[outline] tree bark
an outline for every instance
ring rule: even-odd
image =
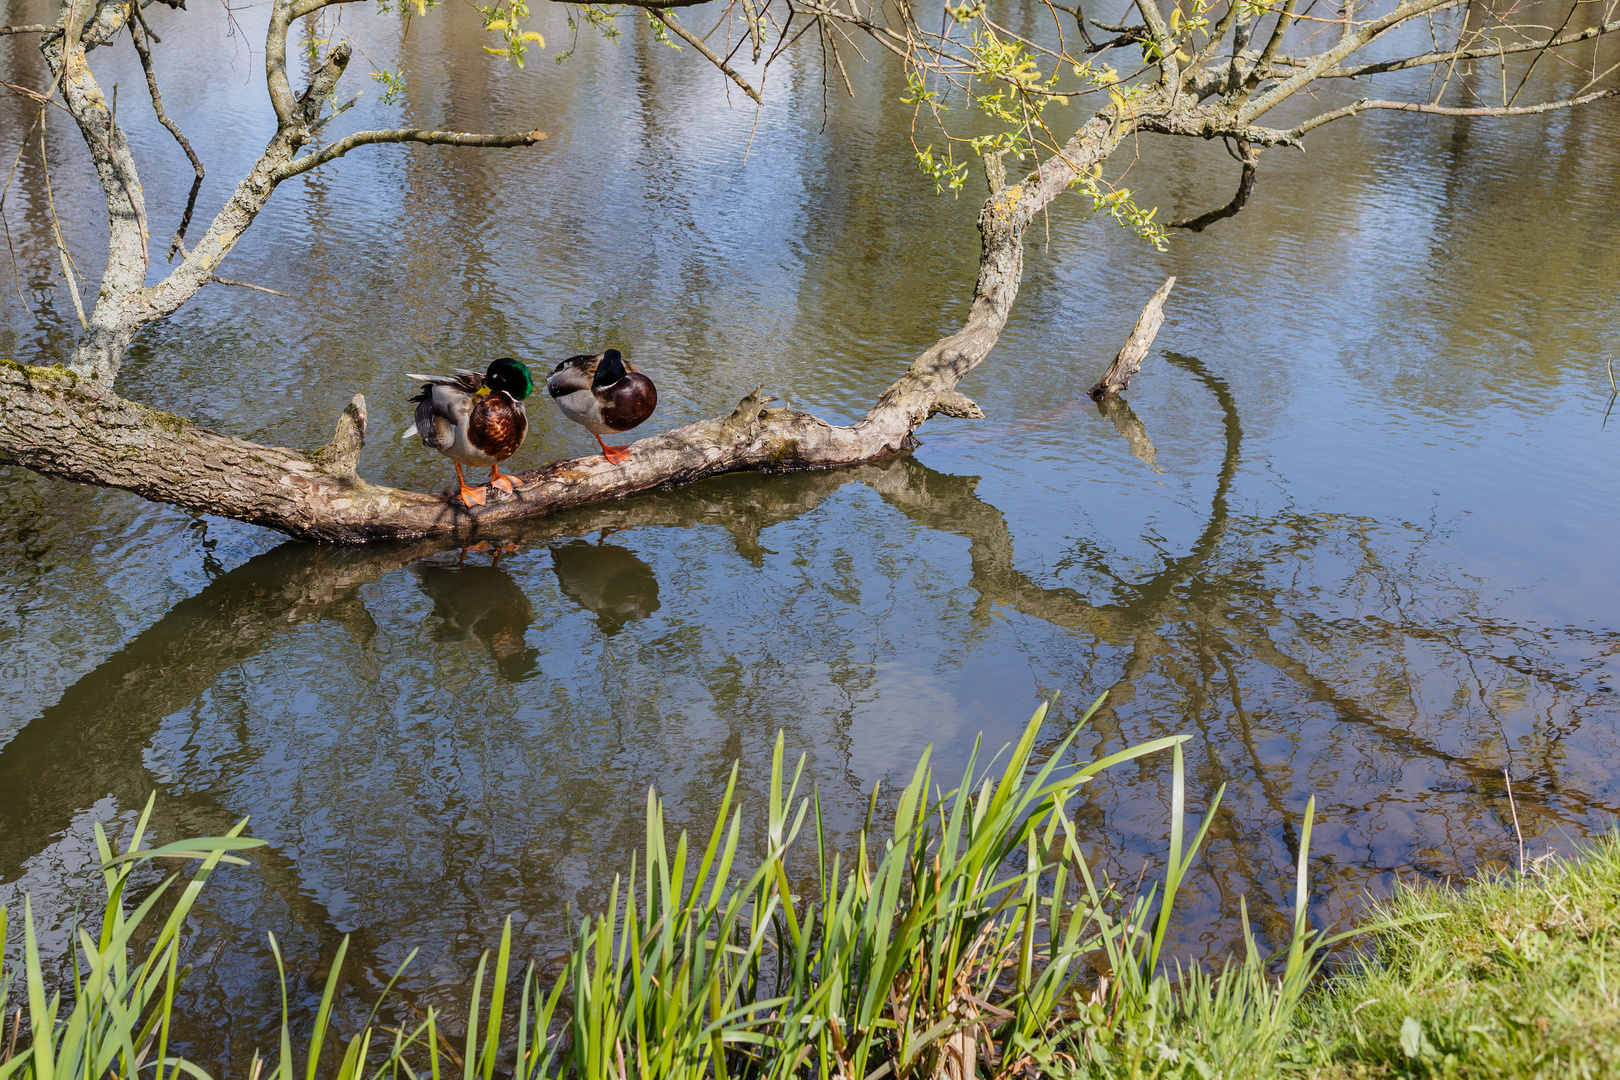
[[[1144,22],[1129,38],[1150,45],[1158,82],[1139,81],[1108,92],[1111,100],[1022,181],[1008,185],[998,157],[986,158],[991,194],[980,211],[981,259],[966,323],[920,355],[859,422],[839,428],[804,413],[766,407],[769,399],[755,389],[731,413],[638,442],[622,466],[594,457],[556,462],[520,476],[521,489],[470,510],[448,495],[405,492],[366,483],[355,471],[365,434],[365,402],[358,395],[340,417],[332,442],[315,452],[260,445],[205,430],[184,419],[119,398],[111,389],[126,346],[138,329],[173,312],[205,284],[281,182],[369,142],[407,142],[518,147],[545,138],[539,131],[484,135],[407,129],[358,132],[303,157],[350,56],[347,44],[334,48],[302,94],[295,95],[286,70],[287,31],[296,20],[346,0],[272,0],[264,57],[267,90],[278,121],[277,132],[193,250],[161,281],[147,287],[147,225],[134,161],[84,58],[85,50],[110,40],[129,16],[127,6],[64,0],[57,27],[41,44],[83,135],[106,195],[112,232],[108,266],[88,327],[66,366],[40,367],[0,361],[0,460],[71,480],[130,490],[149,498],[259,524],[308,540],[357,541],[455,534],[731,471],[824,468],[896,456],[912,449],[916,429],[932,415],[983,416],[955,387],[995,346],[1021,284],[1025,230],[1046,206],[1138,132],[1233,138],[1253,147],[1294,144],[1312,127],[1372,107],[1455,115],[1508,115],[1574,106],[1620,92],[1605,89],[1557,103],[1483,110],[1364,100],[1281,131],[1257,126],[1257,118],[1321,78],[1345,73],[1344,61],[1390,29],[1459,4],[1460,0],[1401,0],[1385,15],[1346,28],[1338,43],[1307,59],[1279,55],[1295,6],[1285,4],[1259,53],[1245,49],[1256,20],[1238,25],[1238,6],[1231,4],[1209,41],[1186,52],[1152,0],[1136,0]],[[1100,400],[1126,387],[1160,324],[1167,282],[1092,395]],[[847,19],[894,51],[900,37],[854,12],[813,4],[803,10],[820,19]],[[1246,199],[1254,175],[1248,166],[1231,212]],[[1234,34],[1230,61],[1215,56],[1229,30]],[[1462,54],[1460,49],[1410,60],[1414,64]],[[1555,35],[1544,46],[1576,41]]]
[[[0,360],[0,462],[21,465],[43,474],[134,492],[150,499],[269,527],[301,539],[344,542],[394,540],[451,533],[474,537],[481,529],[732,471],[825,468],[884,459],[911,451],[915,430],[932,415],[983,416],[977,406],[954,389],[958,381],[984,359],[999,337],[1021,283],[1024,233],[1031,220],[1081,173],[1106,157],[1130,129],[1112,108],[1091,119],[1065,146],[1022,181],[991,196],[980,211],[981,261],[969,316],[962,329],[926,350],[860,421],[837,427],[806,413],[766,407],[772,399],[756,388],[728,414],[634,443],[630,459],[617,467],[598,456],[555,462],[516,476],[520,486],[510,495],[492,490],[485,506],[468,508],[450,494],[409,492],[367,483],[355,470],[366,431],[366,404],[357,395],[340,417],[331,443],[313,452],[257,444],[204,429],[185,419],[116,396],[98,368],[28,366]],[[278,178],[268,150],[188,262],[205,247],[235,241]]]
[[[1130,378],[1140,370],[1141,364],[1163,322],[1163,306],[1176,282],[1176,277],[1170,277],[1150,299],[1125,343],[1103,376],[1088,392],[1092,399],[1100,403],[1128,389]]]

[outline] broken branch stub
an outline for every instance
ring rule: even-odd
[[[1092,400],[1100,402],[1117,395],[1129,387],[1130,378],[1140,370],[1141,364],[1163,322],[1163,307],[1177,279],[1171,276],[1159,289],[1147,303],[1131,334],[1104,375],[1088,392]]]

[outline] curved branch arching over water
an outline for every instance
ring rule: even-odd
[[[540,130],[488,133],[396,129],[351,133],[316,151],[308,147],[337,110],[327,110],[352,55],[349,43],[333,45],[301,94],[295,93],[287,69],[288,31],[297,20],[350,0],[271,0],[264,52],[266,86],[277,124],[275,135],[190,252],[165,278],[148,287],[148,230],[142,186],[126,139],[84,56],[130,26],[131,5],[85,6],[65,0],[55,26],[8,27],[8,32],[41,33],[41,52],[84,139],[107,202],[110,226],[108,262],[96,303],[66,365],[0,363],[0,460],[77,482],[129,490],[150,499],[265,526],[304,539],[351,542],[450,534],[473,536],[490,527],[732,471],[814,469],[876,461],[909,452],[917,429],[933,414],[974,415],[979,410],[954,388],[994,348],[1022,283],[1024,233],[1057,197],[1079,183],[1100,208],[1108,200],[1095,185],[1102,164],[1121,144],[1142,132],[1208,139],[1221,136],[1255,148],[1297,142],[1315,126],[1374,107],[1497,117],[1584,105],[1620,92],[1604,88],[1561,101],[1458,110],[1430,104],[1365,99],[1284,130],[1257,127],[1259,117],[1323,79],[1346,74],[1349,58],[1390,31],[1459,6],[1460,0],[1398,0],[1384,13],[1346,14],[1340,40],[1315,55],[1287,57],[1279,52],[1293,22],[1293,7],[1280,10],[1259,53],[1244,50],[1262,16],[1239,22],[1241,5],[1229,2],[1205,42],[1192,40],[1194,22],[1171,27],[1154,0],[1136,0],[1144,24],[1113,44],[1142,44],[1145,67],[1131,85],[1088,84],[1074,93],[1107,92],[1109,101],[1064,140],[1044,128],[1024,132],[1043,160],[1017,184],[1003,185],[1000,150],[986,158],[994,189],[979,211],[980,263],[963,328],[927,348],[859,421],[840,427],[791,409],[772,409],[761,389],[745,396],[731,413],[637,442],[629,460],[617,466],[597,457],[558,462],[522,475],[522,489],[470,509],[446,493],[407,492],[367,483],[356,469],[366,433],[366,404],[356,395],[327,445],[311,453],[236,439],[118,396],[113,388],[125,351],[138,330],[173,313],[206,283],[282,182],[369,143],[410,143],[489,148],[530,146],[546,137]],[[911,76],[970,75],[974,62],[949,35],[924,31],[907,8],[801,3],[794,10],[841,35],[847,25],[900,56]],[[1478,54],[1476,35],[1462,33],[1452,49],[1408,58],[1377,70],[1449,63]],[[1620,29],[1606,24],[1578,34],[1546,36],[1541,49],[1563,48]],[[728,62],[700,46],[698,50],[757,99],[758,93]],[[692,42],[666,3],[642,5]],[[1240,209],[1254,174],[1248,170],[1228,211]],[[1018,93],[1059,94],[1012,80]],[[1232,34],[1231,59],[1218,55]],[[1006,89],[1004,71],[989,82]]]

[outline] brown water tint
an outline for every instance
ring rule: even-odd
[[[981,731],[999,746],[1047,694],[1061,693],[1051,737],[1107,690],[1083,754],[1171,732],[1191,732],[1197,800],[1229,786],[1181,926],[1183,956],[1219,956],[1237,937],[1238,896],[1276,933],[1304,800],[1319,797],[1312,917],[1337,926],[1399,879],[1448,877],[1506,861],[1515,847],[1499,770],[1510,765],[1532,855],[1606,828],[1620,806],[1619,432],[1603,361],[1620,353],[1619,109],[1502,121],[1372,116],[1313,134],[1309,153],[1269,151],[1251,208],[1160,255],[1063,203],[1031,247],[1027,281],[1002,344],[964,386],[990,418],[933,422],[915,459],[816,476],[732,477],[538,523],[485,550],[313,548],[113,494],[0,471],[0,896],[29,892],[59,946],[90,868],[90,822],[127,821],[155,788],[163,834],[220,830],[244,815],[272,845],[257,867],[221,874],[193,939],[194,1052],[237,1068],[276,1014],[265,931],[279,935],[305,992],[343,933],[355,935],[349,1005],[361,1008],[413,946],[423,950],[403,989],[415,1006],[459,1002],[475,958],[511,914],[526,954],[562,951],[570,913],[596,909],[640,842],[645,789],[656,784],[679,824],[706,828],[733,759],[757,792],[777,729],[808,762],[837,830],[856,825],[872,783],[906,773],[929,741],[949,773]],[[297,294],[294,300],[215,287],[138,342],[120,390],[243,436],[314,446],[356,390],[373,406],[366,475],[403,486],[446,486],[444,462],[387,437],[407,416],[405,373],[517,354],[541,362],[615,343],[659,380],[657,431],[725,408],[755,383],[831,418],[858,414],[921,348],[961,319],[977,256],[974,200],[934,199],[913,168],[895,73],[860,69],[862,97],[822,99],[822,73],[810,54],[773,69],[759,120],[707,70],[629,25],[617,47],[582,36],[571,62],[514,71],[483,61],[474,21],[451,9],[411,28],[350,12],[345,25],[379,59],[401,51],[412,91],[402,108],[361,100],[356,125],[543,127],[551,138],[528,153],[376,149],[287,185],[229,261],[228,275]],[[154,17],[170,62],[218,65],[206,87],[169,76],[164,97],[210,168],[200,203],[217,207],[268,132],[253,20],[198,5]],[[0,289],[0,356],[55,358],[74,319],[40,215],[44,179],[26,154],[7,205],[23,295]],[[1167,769],[1155,761],[1095,783],[1082,810],[1100,863],[1133,876],[1166,835]],[[1237,169],[1217,145],[1143,142],[1127,181],[1171,217],[1228,199]],[[1159,347],[1123,405],[1103,416],[1083,398],[1153,287],[1179,275]],[[95,267],[102,211],[82,172],[79,136],[51,118],[54,193],[80,266]],[[178,220],[190,173],[168,137],[129,96],[123,108],[157,223]],[[587,439],[539,399],[519,466],[589,449]],[[0,38],[9,80],[41,82],[30,43]],[[132,51],[92,55],[103,82],[141,85]],[[11,155],[33,112],[0,97],[0,152]],[[1572,89],[1587,76],[1546,63],[1540,89]],[[567,46],[560,14],[547,13],[547,40]],[[8,22],[44,14],[13,2]]]

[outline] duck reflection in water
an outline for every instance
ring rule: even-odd
[[[582,540],[550,547],[553,564],[563,594],[596,617],[598,626],[605,636],[614,636],[631,620],[647,617],[659,608],[658,583],[652,567],[625,548],[600,542],[592,544]]]
[[[435,636],[442,641],[462,641],[473,636],[486,648],[495,661],[500,676],[518,682],[534,670],[540,651],[526,644],[526,632],[534,620],[534,609],[517,580],[497,565],[446,565],[420,562],[413,567],[421,590],[433,601],[432,615],[439,623]]]

